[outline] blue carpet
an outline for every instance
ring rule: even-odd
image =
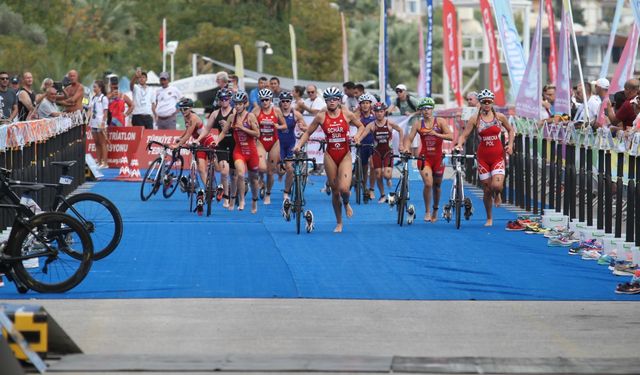
[[[515,215],[504,209],[495,210],[495,227],[484,228],[485,215],[481,200],[471,193],[476,212],[470,221],[464,221],[460,230],[441,220],[434,224],[423,223],[422,183],[417,181],[411,183],[411,195],[419,213],[415,225],[400,227],[395,223],[395,213],[385,204],[354,205],[355,216],[345,222],[344,234],[332,234],[335,223],[329,197],[319,191],[325,179],[313,176],[307,189],[307,205],[316,216],[316,231],[296,235],[293,222],[286,223],[280,215],[281,184],[275,183],[272,206],[260,205],[258,214],[224,210],[217,204],[211,217],[199,217],[187,211],[188,203],[185,195],[178,192],[168,201],[159,194],[144,203],[139,198],[139,183],[103,181],[96,184],[92,191],[107,196],[117,204],[125,221],[124,235],[119,248],[108,258],[94,263],[90,273],[80,286],[62,295],[36,294],[18,295],[11,283],[0,289],[0,299],[21,298],[268,298],[323,298],[425,300],[640,300],[640,296],[621,296],[614,293],[616,284],[630,279],[613,276],[604,266],[567,255],[565,248],[548,248],[543,236],[509,232],[502,229]],[[444,197],[448,195],[451,183],[447,180],[443,187]]]

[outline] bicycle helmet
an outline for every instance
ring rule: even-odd
[[[427,97],[420,99],[420,100],[417,107],[418,110],[427,109],[431,108],[432,110],[435,106],[435,103],[433,99],[429,97]]]
[[[336,87],[330,87],[323,91],[323,97],[325,100],[334,99],[332,98],[342,99],[342,92]]]
[[[373,104],[373,108],[372,106],[374,112],[377,111],[385,111],[387,108],[385,104],[386,103],[379,102],[375,102],[377,103]]]
[[[292,96],[291,92],[287,91],[282,91],[279,95],[279,97],[280,101],[285,100],[293,100],[293,96]]]
[[[226,89],[222,89],[218,91],[217,96],[216,94],[217,99],[230,98],[233,96],[233,93],[230,91]]]
[[[374,96],[368,93],[363,93],[358,99],[358,103],[361,103],[365,101],[368,101],[372,103],[376,103],[377,101]]]
[[[259,90],[258,95],[259,99],[272,99],[273,97],[273,93],[270,89],[266,88]]]
[[[478,93],[477,98],[480,101],[486,99],[492,100],[492,102],[495,98],[495,96],[493,92],[487,89],[485,89]]]
[[[232,100],[237,103],[244,102],[246,103],[248,100],[247,94],[243,91],[237,91],[239,92],[235,93]]]
[[[194,103],[192,99],[186,98],[184,97],[180,99],[176,106],[177,106],[178,109],[191,108],[195,107],[194,106]]]

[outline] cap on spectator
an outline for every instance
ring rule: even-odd
[[[169,77],[169,74],[166,72],[161,72],[159,76],[159,79],[167,79],[168,81]]]
[[[406,85],[402,84],[398,84],[395,88],[395,90],[399,90],[406,91],[407,89]]]
[[[610,83],[606,78],[601,78],[596,81],[595,85],[604,89],[609,89]]]
[[[19,82],[19,78],[16,76],[12,76],[10,82],[13,84],[18,84]]]

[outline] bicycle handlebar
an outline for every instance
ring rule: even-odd
[[[443,157],[460,158],[475,159],[476,157],[476,155],[469,154],[465,155],[466,154],[452,153],[443,153]]]
[[[164,148],[164,149],[168,149],[171,147],[167,144],[165,144],[152,140],[148,142],[147,146],[147,150],[151,151],[151,146],[154,145],[154,144]]]
[[[394,154],[392,156],[393,158],[397,158],[409,160],[419,160],[424,161],[425,159],[424,155],[414,156],[410,153],[408,152],[404,152],[406,153]]]

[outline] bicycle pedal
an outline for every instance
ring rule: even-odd
[[[216,199],[218,202],[221,201],[224,194],[224,190],[222,186],[223,185],[218,185],[216,192]]]

